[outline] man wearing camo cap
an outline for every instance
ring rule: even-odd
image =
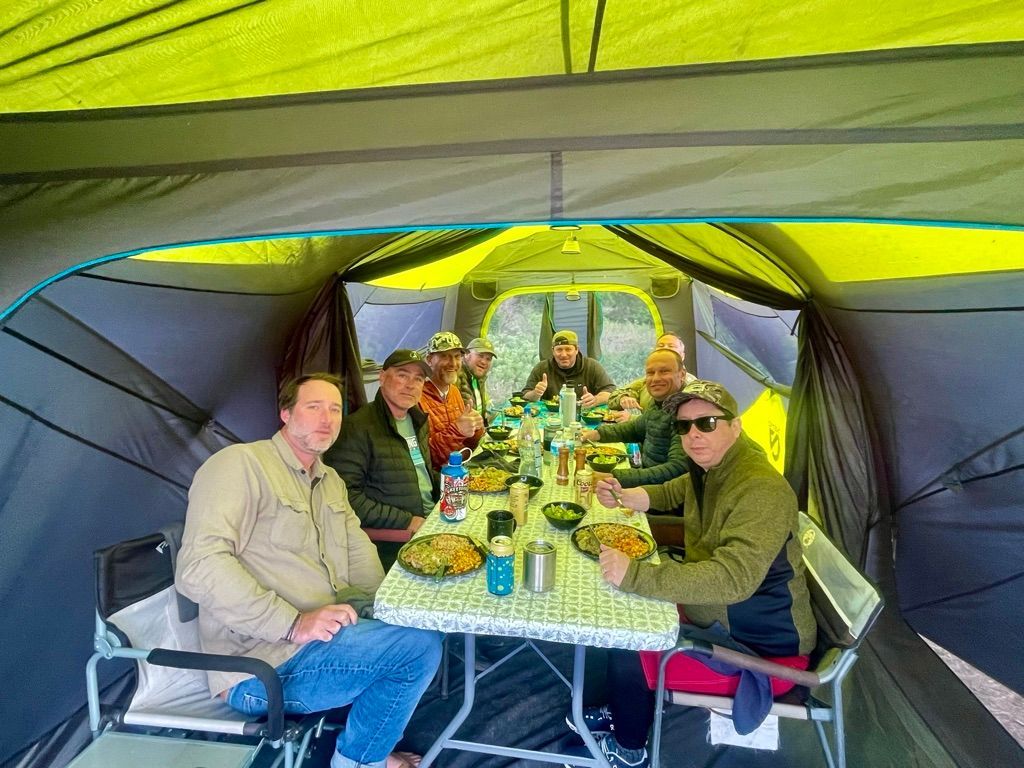
[[[465,448],[475,448],[484,432],[483,418],[479,413],[465,403],[457,385],[459,371],[466,351],[457,335],[449,331],[442,331],[431,337],[427,347],[426,360],[432,371],[432,375],[424,385],[420,403],[421,409],[427,413],[430,425],[429,444],[432,466],[437,471],[448,462],[450,453]]]
[[[486,378],[497,356],[492,342],[485,338],[479,337],[473,339],[469,344],[459,373],[458,384],[459,389],[465,403],[469,405],[486,418],[486,411],[491,403],[486,391]]]
[[[615,478],[601,480],[596,487],[598,500],[606,507],[624,506],[635,511],[683,512],[685,559],[681,562],[666,558],[658,565],[632,560],[622,552],[607,548],[599,554],[602,580],[623,591],[680,604],[689,623],[705,629],[719,625],[729,638],[764,656],[805,669],[816,640],[816,625],[810,604],[798,531],[797,497],[760,448],[742,432],[737,401],[720,383],[698,379],[664,400],[662,407],[675,421],[675,429],[687,458],[689,473],[661,484],[623,489]],[[601,745],[612,766],[648,766],[646,742],[653,719],[654,701],[648,682],[656,679],[660,652],[610,651],[606,684],[615,694],[608,707],[588,708],[583,715],[592,731],[612,731]],[[726,694],[735,680],[702,664],[699,660],[680,654],[669,661],[668,674],[693,682],[695,691]],[[771,707],[771,693],[762,700]]]

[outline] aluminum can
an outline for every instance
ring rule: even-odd
[[[585,509],[589,509],[592,503],[594,490],[593,473],[590,469],[581,469],[576,473],[574,497],[576,503],[580,505]]]
[[[640,446],[638,443],[629,443],[625,445],[630,466],[634,468],[640,468],[642,465],[642,458]]]
[[[530,490],[529,486],[525,483],[521,482],[512,483],[509,489],[509,509],[515,519],[517,526],[521,528],[527,523],[528,515],[529,494]]]
[[[491,541],[486,563],[487,588],[490,593],[500,596],[511,594],[514,589],[514,568],[515,552],[513,543],[511,538],[507,536],[495,536]]]
[[[523,583],[526,588],[534,592],[544,592],[549,590],[554,586],[555,578],[556,552],[554,545],[544,540],[536,540],[525,544],[523,562]]]

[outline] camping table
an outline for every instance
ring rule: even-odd
[[[395,563],[376,594],[375,617],[391,624],[462,633],[465,637],[465,683],[463,705],[426,754],[420,768],[428,768],[444,747],[549,762],[608,767],[595,740],[582,723],[582,704],[585,646],[642,650],[663,650],[674,646],[678,631],[678,616],[675,604],[624,593],[601,580],[597,562],[579,553],[570,542],[570,531],[555,530],[540,511],[547,501],[571,499],[572,487],[555,485],[552,466],[545,466],[545,484],[529,504],[527,524],[516,531],[516,588],[512,595],[497,597],[487,592],[485,569],[440,581],[411,574]],[[495,668],[496,664],[478,674],[474,671],[476,634],[519,637],[542,658],[571,690],[573,720],[594,757],[588,758],[452,739],[473,708],[477,680]],[[533,593],[522,586],[522,548],[525,543],[542,537],[557,549],[555,587],[547,593]],[[471,495],[471,505],[482,503],[479,509],[470,509],[465,520],[454,524],[443,521],[435,510],[421,527],[416,536],[442,532],[463,533],[484,542],[487,510],[508,507],[508,493]],[[543,655],[532,639],[575,644],[571,684]],[[622,522],[649,531],[644,514],[628,517],[620,511],[605,509],[595,500],[582,525],[598,522]]]

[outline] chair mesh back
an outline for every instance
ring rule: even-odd
[[[808,576],[808,584],[820,630],[826,634],[831,644],[841,647],[855,647],[867,632],[881,608],[882,600],[873,586],[817,526],[807,515],[800,512],[800,539],[803,546],[803,557]]]

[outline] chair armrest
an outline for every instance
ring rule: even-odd
[[[686,639],[679,642],[674,650],[688,652],[728,663],[735,667],[765,674],[772,677],[790,681],[809,688],[817,687],[822,681],[815,671],[797,669],[772,662],[768,660],[702,641]]]
[[[367,528],[362,529],[373,542],[406,542],[410,540],[412,536],[412,532],[407,529]]]
[[[236,672],[254,675],[262,682],[266,690],[268,702],[267,729],[267,739],[274,742],[281,740],[284,733],[283,693],[280,679],[273,667],[260,659],[157,648],[149,652],[146,659],[149,663],[167,667],[208,671]]]

